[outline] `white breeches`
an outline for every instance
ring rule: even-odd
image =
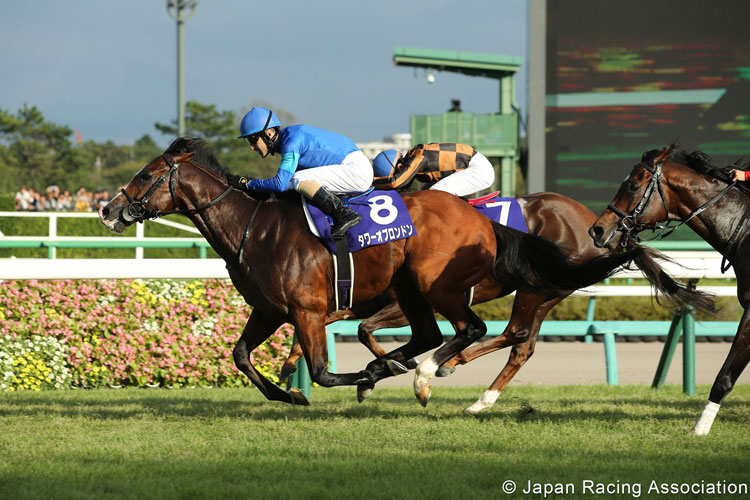
[[[437,182],[428,187],[432,190],[440,190],[448,192],[458,196],[465,196],[488,188],[493,184],[495,177],[495,171],[491,163],[485,156],[477,152],[471,159],[467,168],[456,172]]]
[[[369,189],[373,181],[373,167],[362,151],[355,151],[348,154],[340,165],[328,165],[296,171],[291,180],[292,187],[297,190],[300,182],[307,181],[317,182],[334,194],[361,193]]]

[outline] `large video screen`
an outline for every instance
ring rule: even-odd
[[[721,0],[690,2],[682,0],[631,0],[624,2],[606,2],[595,0],[547,0],[546,87],[546,189],[569,196],[583,203],[598,214],[604,209],[631,168],[646,150],[664,147],[675,141],[686,151],[702,150],[712,156],[715,164],[724,165],[741,158],[750,161],[750,0]]]

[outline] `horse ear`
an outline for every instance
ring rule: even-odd
[[[669,146],[660,152],[653,160],[652,165],[655,165],[659,163],[662,163],[668,159],[674,149],[675,145],[674,143]]]
[[[186,153],[182,153],[175,156],[172,159],[174,163],[179,163],[190,160],[193,156],[195,152],[188,152]]]

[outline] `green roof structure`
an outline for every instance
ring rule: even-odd
[[[463,112],[449,112],[437,115],[411,115],[412,144],[435,142],[453,142],[466,143],[475,147],[486,156],[499,159],[500,166],[495,187],[500,189],[504,196],[513,196],[515,188],[515,161],[518,157],[518,115],[517,108],[514,104],[514,77],[523,63],[522,57],[493,54],[404,47],[394,48],[393,60],[395,65],[458,73],[470,76],[476,76],[497,79],[500,85],[499,110],[482,115]]]

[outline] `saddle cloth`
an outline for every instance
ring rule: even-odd
[[[499,192],[495,192],[480,198],[469,200],[469,203],[481,213],[494,221],[517,230],[528,233],[528,228],[523,215],[519,202],[514,198],[504,198],[499,196]]]
[[[407,238],[416,235],[416,229],[404,202],[400,195],[394,191],[385,191],[374,190],[349,198],[342,198],[342,202],[362,216],[362,221],[347,231],[348,248],[350,252],[355,252],[371,246]],[[332,253],[336,253],[336,245],[330,236],[331,227],[329,218],[313,205],[307,203],[306,197],[302,197],[303,206],[310,229],[315,235],[321,238],[326,246]]]

